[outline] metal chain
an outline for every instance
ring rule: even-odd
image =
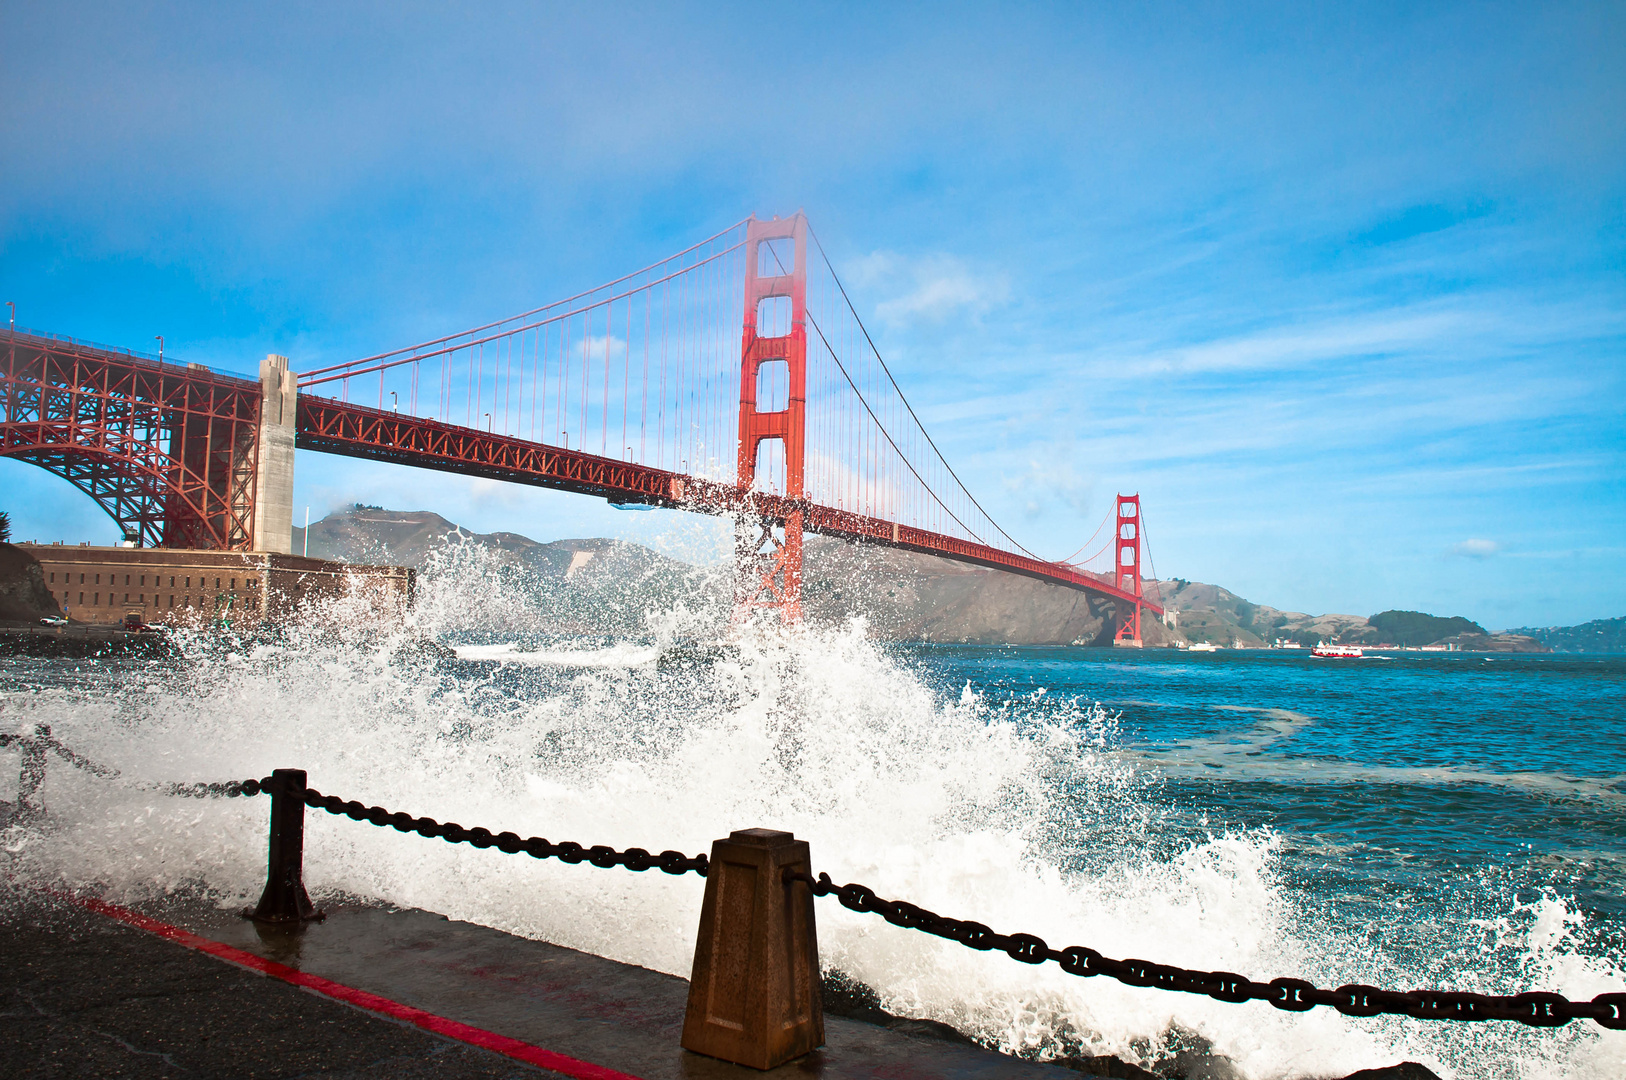
[[[689,857],[671,849],[655,855],[637,846],[621,851],[605,845],[584,846],[572,841],[553,843],[541,837],[521,838],[513,832],[493,833],[482,827],[466,828],[454,822],[442,823],[427,817],[418,817],[328,795],[307,787],[303,794],[304,804],[330,813],[431,838],[439,838],[451,843],[467,843],[477,848],[495,848],[507,854],[525,853],[536,859],[555,858],[571,864],[586,862],[601,868],[620,866],[636,872],[657,868],[668,874],[679,875],[692,871],[703,877],[708,874],[709,860],[706,854]],[[273,787],[268,777],[257,784],[259,790],[270,791]]]
[[[143,784],[138,786],[160,791],[168,795],[178,797],[251,797],[271,789],[271,778],[253,779],[220,783],[193,783]]]
[[[671,849],[657,855],[636,847],[620,851],[605,845],[584,846],[572,841],[553,843],[541,837],[521,838],[513,832],[492,833],[483,827],[468,829],[454,822],[442,823],[427,817],[418,817],[325,794],[307,786],[302,795],[305,805],[356,820],[454,843],[466,843],[481,849],[494,847],[507,854],[525,853],[537,859],[556,858],[571,864],[586,862],[601,868],[621,866],[639,873],[654,867],[674,876],[693,871],[703,877],[707,875],[710,861],[705,853],[691,858]],[[155,789],[176,797],[237,797],[279,793],[273,777],[230,782],[156,785]]]
[[[32,758],[37,764],[38,769],[43,770],[46,750],[52,752],[75,767],[100,777],[111,778],[118,776],[118,770],[96,763],[72,750],[54,737],[49,724],[37,724],[34,734],[0,734],[0,748],[15,744],[20,747],[26,760]]]
[[[1351,1017],[1396,1014],[1421,1019],[1473,1021],[1514,1020],[1533,1027],[1558,1027],[1574,1019],[1592,1019],[1608,1029],[1626,1029],[1626,993],[1605,993],[1588,1001],[1572,1001],[1556,993],[1532,992],[1509,996],[1426,990],[1398,992],[1355,983],[1327,991],[1301,979],[1278,978],[1262,984],[1232,972],[1188,970],[1136,959],[1114,960],[1079,945],[1057,951],[1032,934],[1000,935],[984,924],[945,917],[903,901],[884,900],[862,884],[835,885],[826,872],[817,876],[787,871],[784,880],[805,882],[816,896],[836,895],[843,906],[855,911],[879,914],[891,924],[945,938],[980,951],[999,950],[1016,960],[1035,965],[1055,960],[1065,972],[1082,977],[1106,975],[1128,985],[1202,994],[1227,1002],[1266,1001],[1280,1010],[1299,1012],[1326,1004]]]
[[[827,873],[817,875],[786,871],[785,882],[803,881],[816,896],[836,895],[841,905],[857,912],[879,914],[891,924],[928,933],[979,951],[999,950],[1018,961],[1035,965],[1054,960],[1067,973],[1087,978],[1103,974],[1127,985],[1201,994],[1226,1002],[1264,1001],[1283,1011],[1302,1012],[1325,1004],[1348,1016],[1403,1015],[1419,1019],[1470,1021],[1512,1020],[1534,1027],[1558,1027],[1576,1019],[1592,1019],[1607,1029],[1626,1030],[1626,993],[1603,993],[1588,1001],[1573,1001],[1557,993],[1531,992],[1505,996],[1446,991],[1394,991],[1354,983],[1327,990],[1301,979],[1277,978],[1263,984],[1231,972],[1184,969],[1137,959],[1115,960],[1080,945],[1054,951],[1043,939],[1027,933],[1000,935],[984,924],[943,916],[904,901],[885,900],[861,884],[835,885]],[[671,849],[656,855],[637,847],[619,851],[603,844],[587,847],[569,840],[555,844],[543,838],[472,828],[342,799],[308,787],[301,793],[305,805],[379,826],[481,848],[609,868],[619,865],[639,873],[655,867],[675,876],[691,871],[707,877],[710,863],[706,854],[689,857]],[[163,785],[162,791],[183,797],[231,797],[278,793],[273,777],[221,783]]]

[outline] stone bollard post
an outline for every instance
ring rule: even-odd
[[[738,830],[712,846],[681,1043],[684,1049],[765,1071],[812,1051],[825,1042],[813,895],[804,882],[784,882],[786,871],[810,873],[809,845],[786,832],[763,829]]]
[[[303,769],[278,769],[273,771],[273,781],[269,836],[268,879],[258,905],[247,914],[258,923],[297,924],[324,917],[312,906],[302,882],[303,831],[307,774]]]

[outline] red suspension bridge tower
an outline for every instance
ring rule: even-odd
[[[739,573],[736,606],[740,616],[758,608],[776,610],[787,623],[801,620],[807,377],[806,293],[807,222],[801,212],[788,219],[749,220],[746,227],[743,332],[741,356],[737,484],[742,494],[758,489],[761,472],[770,482],[782,475],[785,512],[780,517],[752,513],[753,501],[747,496],[736,539]],[[773,323],[769,330],[786,329],[784,334],[763,336],[764,321]],[[782,471],[775,467],[775,458],[782,459]],[[783,402],[775,392],[784,389]]]
[[[1133,601],[1121,598],[1115,602],[1117,623],[1114,644],[1142,647],[1141,622],[1143,587],[1141,568],[1142,538],[1140,496],[1119,494],[1116,504],[1115,557],[1115,584],[1121,592],[1132,595]]]

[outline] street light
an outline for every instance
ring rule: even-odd
[[[10,319],[9,323],[10,331],[14,334],[15,328],[15,308],[16,306],[14,302],[7,301],[6,303],[10,311]]]
[[[488,433],[492,433],[493,429],[492,424],[492,414],[488,412],[484,414],[484,415],[488,422]]]
[[[398,412],[398,396],[396,391],[389,391],[392,399],[392,411],[399,413]]]
[[[159,344],[159,349],[158,360],[161,365],[163,361],[164,339],[162,335],[155,335],[155,340],[157,340]]]

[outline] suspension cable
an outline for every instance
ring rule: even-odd
[[[1089,539],[1071,554],[1062,559],[1056,561],[1066,564],[1073,564],[1073,558],[1092,544],[1113,515],[1110,511],[1103,519]],[[1083,561],[1085,563],[1094,558],[1096,554],[1093,554]]]
[[[1018,550],[1041,563],[1046,561],[1039,557],[1019,543],[1004,530],[980,504],[970,492],[946,459],[913,409],[881,355],[864,323],[852,303],[839,277],[834,270],[829,258],[811,225],[809,223],[808,232],[826,265],[841,294],[844,301],[863,335],[871,350],[904,406],[931,448],[961,491],[983,516],[986,521],[1001,535]],[[941,506],[945,504],[933,494],[934,499]],[[901,457],[909,464],[908,459],[899,451]],[[912,464],[910,464],[910,469],[919,477]],[[960,520],[953,513],[949,511],[951,517]],[[891,436],[888,434],[888,443],[892,442]],[[931,486],[927,485],[927,489],[929,492]],[[949,509],[944,505],[944,510]],[[962,527],[966,527],[970,531],[962,522]]]
[[[954,512],[933,490],[931,486],[920,474],[908,457],[898,446],[882,421],[876,415],[874,411],[858,387],[838,355],[831,345],[822,328],[813,314],[806,309],[804,304],[804,313],[807,319],[813,326],[821,341],[843,375],[867,413],[874,422],[877,428],[909,470],[920,483],[922,487],[945,512],[969,535],[980,544],[991,547],[968,525],[963,522]],[[782,272],[787,272],[777,253],[770,244],[769,250]],[[898,394],[901,400],[901,389]],[[856,312],[852,312],[856,320]],[[865,331],[866,339],[868,336],[867,331]],[[832,268],[832,277],[834,277],[834,272]],[[838,287],[841,284],[837,280]],[[988,519],[992,525],[992,519]],[[861,320],[859,326],[862,328]],[[811,236],[811,226],[809,232]],[[829,265],[826,258],[827,267]],[[849,301],[849,311],[851,306]],[[998,528],[997,523],[994,528]]]
[[[432,340],[343,363],[302,373],[307,376],[326,372],[349,366],[368,363],[438,344],[503,325],[598,293],[662,266],[711,243],[744,225],[749,219],[742,220],[672,255],[598,286],[573,295],[512,316]]]
[[[1142,503],[1139,507],[1139,525],[1141,542],[1147,552],[1147,561],[1151,568],[1154,588],[1157,594],[1158,606],[1162,607],[1166,606],[1161,593],[1160,580],[1155,569],[1155,561],[1152,556],[1149,539],[1149,534],[1146,528],[1144,513],[1144,507]]]

